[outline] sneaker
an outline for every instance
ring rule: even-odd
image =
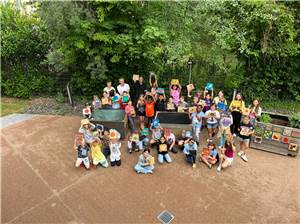
[[[222,146],[218,146],[219,149],[222,149]]]
[[[208,168],[211,169],[212,167],[211,163],[210,165],[209,163]]]
[[[153,171],[152,170],[148,172],[149,174],[153,174]]]
[[[241,155],[241,157],[245,162],[249,162],[248,161],[246,154],[242,154],[244,155]]]
[[[195,168],[196,168],[196,164],[193,164],[192,167]]]
[[[220,172],[221,170],[221,166],[218,166],[217,171]]]
[[[244,153],[243,151],[240,151],[236,154],[241,157]]]

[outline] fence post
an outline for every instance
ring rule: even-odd
[[[74,102],[71,95],[70,87],[68,86],[70,86],[70,82],[68,82],[66,87],[67,89],[68,96],[69,102],[72,106],[73,108],[74,106]]]

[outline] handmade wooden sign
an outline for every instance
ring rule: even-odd
[[[282,143],[287,144],[289,143],[289,138],[285,136],[282,136],[281,141]]]
[[[288,137],[291,136],[293,130],[290,128],[284,128],[283,133],[283,135],[288,136]]]
[[[217,107],[217,109],[223,111],[227,111],[228,107],[227,105],[222,102],[218,102]]]
[[[86,106],[88,107],[83,108],[82,112],[84,116],[85,115],[90,115],[91,114],[91,110],[90,106]]]
[[[150,159],[149,158],[149,163],[150,165],[154,165],[155,163],[155,159],[152,155]]]
[[[293,143],[290,143],[288,149],[291,151],[297,151],[297,146],[298,148],[297,144]]]
[[[133,81],[138,81],[139,79],[139,75],[137,74],[133,74],[133,78],[132,76]]]
[[[172,79],[171,81],[171,85],[179,85],[179,80],[177,79]]]
[[[194,85],[192,84],[190,84],[186,86],[187,88],[188,93],[189,92],[195,89]]]
[[[204,147],[202,150],[201,154],[204,156],[209,156],[210,151],[209,150],[208,148]]]
[[[164,152],[168,151],[167,146],[167,144],[159,144],[159,150],[160,152]]]
[[[157,94],[163,95],[165,92],[164,88],[157,88],[156,91]]]
[[[276,132],[282,134],[284,129],[281,127],[273,126],[273,132]]]
[[[261,144],[262,142],[262,137],[258,136],[255,136],[254,139],[254,143]]]
[[[179,111],[177,112],[184,112],[184,110],[185,108],[181,106],[178,106],[177,110]]]
[[[104,97],[100,100],[102,101],[102,105],[106,105],[109,104],[109,99],[105,97]]]
[[[139,135],[135,133],[136,134],[132,134],[132,141],[135,142],[139,141]]]
[[[128,103],[129,101],[129,96],[122,96],[122,102],[124,103]]]
[[[197,111],[197,107],[193,106],[195,107],[189,107],[188,111],[190,112],[188,113],[193,113]]]
[[[185,131],[184,136],[186,138],[192,138],[192,132],[190,131]]]
[[[272,139],[272,140],[279,141],[280,141],[281,137],[281,134],[276,132],[273,132]]]
[[[273,132],[271,131],[265,130],[263,136],[265,139],[271,139],[273,134]]]
[[[206,83],[205,89],[208,90],[213,90],[213,83]]]
[[[175,110],[175,107],[173,103],[167,103],[167,110]]]
[[[247,108],[243,108],[242,110],[242,114],[245,116],[249,116],[249,115],[251,111],[251,109]]]

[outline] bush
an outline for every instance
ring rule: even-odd
[[[272,119],[269,114],[262,114],[261,118],[260,119],[261,122],[266,123],[271,123]]]
[[[294,114],[290,116],[289,117],[289,122],[290,126],[296,128],[300,128],[300,112]]]

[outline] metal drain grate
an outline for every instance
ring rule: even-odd
[[[159,214],[158,218],[163,224],[167,224],[172,223],[170,222],[174,219],[174,215],[168,211],[164,210],[166,211],[163,211],[163,212]]]

